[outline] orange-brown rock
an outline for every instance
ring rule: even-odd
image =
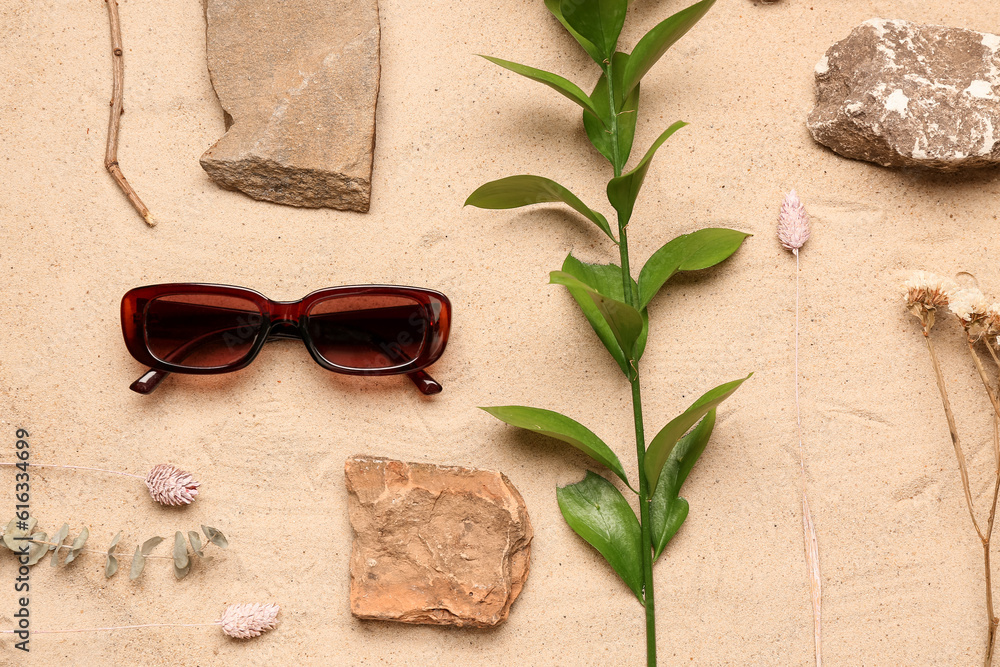
[[[351,561],[351,610],[357,618],[465,627],[493,627],[505,620],[528,575],[532,529],[522,497],[503,473],[483,470],[412,463],[356,455],[346,461],[345,473],[349,497],[350,520],[355,533]]]
[[[369,209],[377,95],[380,80],[378,0],[205,0],[208,64],[211,78],[225,115],[227,133],[200,158],[201,166],[222,187],[240,191],[257,199],[304,207],[327,207],[365,212]]]

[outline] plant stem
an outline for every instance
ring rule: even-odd
[[[638,465],[642,566],[644,581],[644,602],[646,622],[647,660],[648,667],[653,667],[657,664],[656,646],[654,587],[652,572],[652,538],[650,526],[649,490],[644,468],[645,448],[644,429],[642,411],[640,379],[637,363],[630,359],[631,369],[630,378]],[[622,268],[622,277],[627,302],[635,308],[638,303],[632,288],[629,262],[626,224],[619,220],[619,245]]]
[[[75,466],[52,464],[44,464],[28,463],[25,467],[41,467],[96,471],[130,477],[145,481],[145,477],[130,473],[93,467]],[[16,466],[22,464],[7,462],[0,462],[0,466]]]
[[[67,551],[71,551],[71,545],[62,543],[58,544],[46,541],[30,539],[30,543],[52,546],[58,546]],[[101,555],[107,555],[106,551],[85,548],[81,548],[80,552],[100,554]],[[153,558],[173,560],[173,556],[151,555],[146,555],[145,558]],[[118,555],[117,551],[114,555]]]
[[[118,626],[91,628],[85,628],[61,630],[31,630],[31,634],[56,634],[86,632],[113,631],[132,629],[160,627],[201,627],[221,625],[222,621],[218,620],[210,623],[195,623],[191,624],[177,623],[162,623],[122,626]],[[0,630],[0,633],[11,634],[17,631],[13,630]]]
[[[982,363],[978,355],[975,350],[973,342],[967,340],[968,348],[975,365],[982,381],[987,394],[990,399],[994,409],[996,416],[1000,417],[1000,403],[994,394]]]
[[[975,517],[966,462],[961,446],[954,415],[952,411],[939,361],[930,336],[930,331],[927,320],[923,322],[923,333],[933,365],[937,382],[957,459],[967,504],[974,527],[981,540],[986,538]]]
[[[650,527],[649,491],[644,468],[644,457],[645,451],[640,386],[637,368],[631,383],[640,487],[640,517],[643,573],[644,577],[644,600],[646,623],[647,655],[647,666],[655,667],[657,661],[656,652],[654,585],[652,571],[652,539]]]
[[[652,571],[652,560],[653,546],[650,526],[649,487],[644,468],[645,444],[639,371],[636,361],[626,352],[630,366],[629,380],[631,387],[639,482],[639,496],[643,582],[643,602],[645,610],[647,654],[647,667],[655,667],[657,663],[656,642],[654,586]],[[629,259],[627,227],[629,221],[619,216],[619,252],[624,296],[627,303],[638,310],[638,296],[633,288]],[[618,117],[615,101],[612,63],[608,61],[606,71],[609,107],[611,113],[612,161],[615,177],[620,176],[624,167],[618,148]]]
[[[800,261],[799,248],[792,249],[796,259],[795,347],[795,399],[802,502],[805,555],[808,569],[814,625],[814,646],[816,667],[822,667],[822,625],[821,621],[822,597],[822,582],[820,569],[817,534],[811,516],[807,494],[807,483],[802,433],[799,387],[799,342],[800,326],[799,322],[800,298]]]
[[[982,531],[975,517],[965,459],[961,448],[954,416],[951,408],[939,362],[930,337],[929,321],[926,315],[923,320],[923,333],[929,350],[958,462],[967,503],[974,527],[983,545],[988,623],[987,646],[983,667],[992,667],[993,646],[999,620],[996,616],[993,608],[990,557],[990,542],[997,501],[1000,490],[1000,454],[1000,441],[998,441],[997,420],[1000,416],[997,398],[991,387],[979,358],[971,341],[967,341],[969,351],[982,380],[986,391],[994,407],[994,424],[996,475],[993,501],[986,532]]]
[[[620,155],[618,137],[619,133],[618,124],[618,115],[615,102],[613,76],[613,57],[607,61],[607,65],[604,70],[607,81],[608,100],[611,124],[610,130],[612,141],[612,164],[616,178],[621,175],[624,166]],[[631,290],[630,283],[630,279],[626,288],[626,298]],[[623,262],[627,261],[627,252],[623,255],[626,259]],[[622,227],[621,220],[619,222],[620,229]],[[623,263],[623,270],[626,268]],[[628,221],[626,219],[625,227]]]

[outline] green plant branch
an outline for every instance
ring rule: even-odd
[[[550,272],[550,283],[566,287],[604,346],[630,381],[639,482],[637,491],[628,480],[614,451],[582,424],[552,411],[526,406],[499,406],[482,408],[507,424],[559,439],[584,452],[616,474],[638,496],[639,512],[635,512],[615,484],[590,470],[582,481],[556,489],[560,511],[572,530],[600,552],[645,607],[648,666],[657,665],[653,563],[688,515],[688,502],[678,496],[679,489],[709,440],[715,420],[715,408],[738,388],[745,378],[713,388],[658,432],[646,448],[638,363],[648,338],[646,307],[667,280],[679,271],[696,271],[720,264],[737,250],[748,234],[726,229],[704,229],[677,237],[656,251],[640,272],[638,283],[632,279],[627,230],[636,200],[655,152],[685,122],[676,122],[661,133],[631,171],[623,174],[634,140],[640,79],[672,45],[698,21],[716,0],[703,0],[663,21],[639,41],[631,55],[617,52],[617,41],[627,13],[626,0],[544,0],[547,7],[593,59],[603,73],[588,98],[576,84],[544,71],[490,57],[492,62],[553,88],[584,108],[583,125],[591,144],[612,165],[613,175],[606,187],[608,200],[618,215],[619,239],[615,239],[607,219],[558,183],[537,176],[521,175],[492,181],[477,188],[467,199],[465,204],[488,209],[507,209],[547,202],[563,202],[601,228],[619,247],[620,264],[586,264],[569,255],[560,271]],[[596,109],[600,123],[592,120]]]

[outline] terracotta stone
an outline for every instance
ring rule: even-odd
[[[504,622],[528,575],[532,529],[523,499],[504,474],[484,470],[413,463],[355,455],[345,465],[351,523],[355,533],[352,551],[350,596],[352,613],[358,618],[465,627],[492,627]]]
[[[376,108],[379,80],[379,25],[377,0],[205,0],[209,73],[225,114],[227,133],[201,157],[201,165],[221,187],[241,191],[254,198],[295,206],[335,208],[365,212],[369,208]]]
[[[854,29],[847,38],[833,45],[815,68],[818,101],[806,123],[816,141],[847,157],[866,160],[888,167],[912,166],[947,171],[991,166],[1000,163],[1000,36],[956,28],[915,24],[900,20],[870,19]]]

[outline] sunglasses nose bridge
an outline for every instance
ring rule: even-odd
[[[299,318],[299,306],[297,302],[277,302],[271,304],[271,311],[270,315],[272,324],[297,325]]]

